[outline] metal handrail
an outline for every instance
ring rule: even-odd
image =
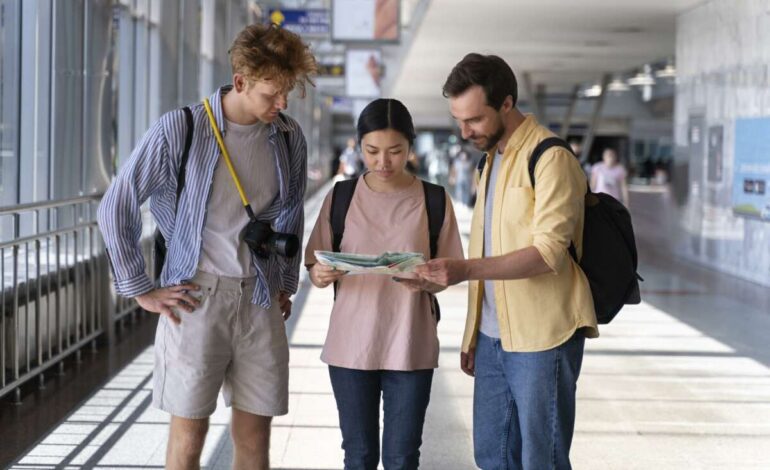
[[[64,359],[71,354],[80,355],[81,348],[90,343],[95,349],[96,339],[103,336],[109,344],[115,340],[115,326],[120,327],[124,318],[137,312],[137,305],[133,300],[117,297],[110,285],[111,272],[95,218],[94,204],[100,201],[102,194],[92,194],[73,198],[16,205],[0,208],[0,216],[13,218],[17,238],[0,242],[0,276],[12,282],[0,290],[0,397],[13,392],[17,402],[21,399],[20,386],[36,376],[43,383],[45,370],[56,364],[62,369]],[[26,217],[33,217],[38,228],[40,216],[51,210],[57,219],[60,212],[65,211],[72,216],[68,224],[45,228],[23,236],[18,236],[19,222]],[[145,256],[149,256],[148,239],[143,245]]]
[[[96,193],[89,195],[81,196],[73,198],[42,202],[37,202],[20,204],[2,207],[0,207],[0,216],[10,215],[35,210],[48,209],[94,201],[98,201],[103,197],[103,193]]]
[[[55,236],[73,232],[97,226],[97,222],[93,221],[93,222],[84,223],[71,226],[60,229],[52,230],[40,234],[23,237],[4,242],[0,242],[0,249],[6,248],[10,248],[16,245],[20,245],[37,241],[41,241]]]

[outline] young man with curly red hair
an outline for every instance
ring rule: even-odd
[[[317,68],[314,57],[298,35],[272,25],[251,25],[240,32],[229,51],[233,73],[232,84],[219,88],[209,97],[210,107],[199,104],[167,113],[151,126],[107,190],[97,215],[112,265],[117,293],[135,299],[143,309],[160,315],[155,344],[153,404],[172,415],[165,467],[175,469],[198,468],[210,416],[214,412],[220,388],[228,406],[232,406],[232,434],[234,445],[234,468],[269,469],[268,455],[271,417],[288,413],[288,345],[284,323],[291,310],[290,296],[297,290],[300,255],[256,254],[244,241],[245,227],[255,219],[282,233],[302,237],[307,158],[306,142],[298,122],[280,112],[286,109],[288,94],[297,86],[303,92]],[[147,276],[140,243],[142,205],[148,198],[152,215],[166,241],[167,253],[158,286]],[[223,156],[225,148],[254,217],[247,215],[238,189]]]

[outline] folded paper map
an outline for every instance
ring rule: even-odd
[[[346,271],[353,274],[386,274],[391,275],[412,272],[415,266],[426,263],[421,253],[405,252],[386,252],[380,255],[367,255],[324,251],[316,250],[314,253],[316,258],[321,264],[334,267],[339,270]]]

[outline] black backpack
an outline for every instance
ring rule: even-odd
[[[585,201],[585,216],[583,234],[583,256],[578,260],[574,244],[570,243],[569,252],[571,256],[579,265],[588,279],[594,303],[598,323],[603,324],[609,323],[625,304],[637,304],[641,302],[639,282],[644,280],[637,274],[638,259],[631,217],[625,206],[611,196],[603,193],[593,193],[588,185]],[[540,158],[545,151],[553,147],[561,147],[573,153],[570,147],[562,140],[556,137],[543,139],[535,148],[530,158],[528,166],[529,177],[533,190],[535,186],[535,168]],[[482,158],[478,167],[479,175],[484,169],[486,158]]]
[[[358,178],[337,182],[333,189],[330,214],[330,220],[333,234],[332,245],[332,252],[339,252],[344,232],[346,216],[355,191]],[[441,229],[443,226],[446,208],[446,198],[443,186],[422,181],[429,227],[430,257],[435,259],[438,248],[438,241]],[[440,309],[435,295],[430,294],[433,308],[437,321],[440,321]],[[337,287],[335,282],[334,289],[336,299]]]

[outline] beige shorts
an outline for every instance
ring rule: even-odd
[[[191,313],[175,311],[182,323],[177,326],[163,315],[160,319],[156,333],[153,405],[175,416],[187,418],[207,418],[215,411],[218,393],[221,387],[226,405],[250,413],[265,416],[285,415],[288,411],[288,372],[289,350],[284,323],[277,300],[267,310],[250,302],[255,286],[255,279],[236,279],[198,272],[192,282],[201,286],[201,290],[192,294],[201,299],[201,305]]]

